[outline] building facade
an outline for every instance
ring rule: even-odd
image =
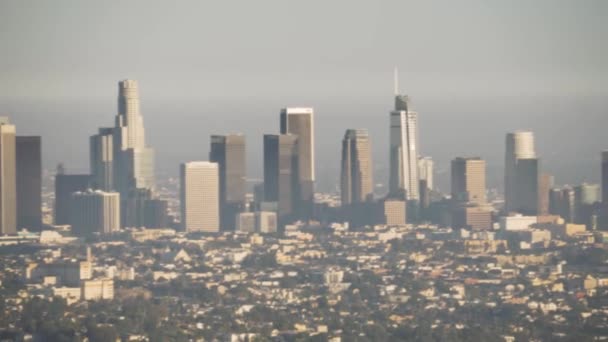
[[[12,235],[17,233],[17,201],[16,184],[17,180],[16,175],[16,129],[14,125],[10,124],[8,118],[4,117],[0,117],[0,235]]]
[[[312,217],[314,200],[315,176],[315,142],[314,119],[314,113],[313,108],[300,108],[285,108],[281,109],[280,118],[280,131],[281,135],[291,134],[297,136],[298,142],[297,146],[298,170],[298,180],[299,184],[298,205],[294,208],[298,209],[296,214],[303,219],[308,219]]]
[[[17,216],[17,228],[39,229],[42,224],[42,169],[41,146],[41,136],[16,136],[16,178]]]
[[[75,234],[81,236],[86,236],[95,233],[110,234],[120,229],[120,194],[116,192],[106,192],[99,190],[86,190],[88,191],[76,192],[71,195],[70,212],[70,223]]]
[[[217,163],[202,161],[182,163],[180,171],[180,192],[181,220],[183,229],[188,232],[218,232],[220,223],[219,200],[219,168]]]
[[[373,181],[371,151],[371,143],[367,130],[361,129],[350,129],[346,131],[342,144],[341,175],[341,200],[342,206],[373,200]]]
[[[299,141],[297,135],[287,134],[279,135],[264,135],[264,202],[272,202],[276,203],[276,211],[280,219],[287,219],[293,217],[296,213],[296,208],[301,199],[300,194],[301,179],[298,175],[300,158],[298,158],[299,148],[298,149]]]
[[[402,197],[408,200],[419,200],[418,156],[419,149],[418,138],[418,114],[409,108],[409,98],[405,95],[397,95],[395,98],[395,109],[390,112],[390,139],[389,144],[390,148],[389,155],[390,164],[389,187],[389,195],[396,196]]]
[[[246,199],[246,153],[245,136],[242,134],[230,134],[228,135],[215,135],[211,136],[211,143],[209,156],[209,160],[218,164],[219,168],[220,219],[220,225],[223,230],[235,230],[235,218],[237,214],[245,209]]]
[[[467,203],[482,204],[486,203],[486,164],[484,160],[478,157],[472,158],[466,158],[458,157],[451,161],[451,191],[452,199],[461,203]]]

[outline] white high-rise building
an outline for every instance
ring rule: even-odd
[[[79,235],[88,235],[97,232],[105,234],[111,233],[120,229],[120,195],[116,192],[106,192],[99,190],[86,190],[88,191],[76,192],[71,195],[70,212],[70,222],[73,232]]]
[[[434,163],[432,157],[420,157],[418,160],[418,174],[420,180],[426,180],[426,185],[429,190],[434,190]]]
[[[125,195],[134,189],[150,189],[154,187],[154,151],[146,146],[143,118],[140,112],[140,106],[137,80],[124,80],[119,83],[118,108],[118,113],[115,118],[114,137],[113,145],[114,149],[115,169],[115,187],[121,194]]]
[[[416,112],[410,110],[408,96],[404,95],[396,95],[395,100],[395,110],[390,112],[390,166],[389,193],[392,195],[405,194],[405,199],[410,200],[419,200],[418,155],[418,116]]]
[[[219,168],[217,163],[202,161],[195,161],[181,164],[180,177],[180,186],[181,221],[184,229],[189,232],[199,231],[200,232],[219,232]]]
[[[522,186],[518,186],[518,178],[526,179],[531,177],[524,177],[526,172],[531,173],[525,170],[530,168],[525,168],[526,165],[535,163],[529,162],[525,162],[520,166],[517,165],[523,160],[527,160],[536,159],[536,155],[534,145],[534,139],[533,132],[529,131],[518,131],[506,134],[505,172],[505,209],[506,213],[517,210],[523,204],[520,202],[531,202],[532,200],[527,201],[522,197],[533,197],[533,195],[523,196],[519,196],[518,193],[523,191],[517,191]],[[518,173],[522,174],[519,178]],[[536,172],[538,171],[537,167]]]

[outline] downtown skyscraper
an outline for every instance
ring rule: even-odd
[[[315,176],[315,155],[314,124],[314,112],[312,108],[282,108],[280,115],[280,135],[289,134],[297,136],[298,179],[299,184],[297,190],[298,202],[296,208],[300,209],[295,213],[303,219],[308,219],[312,217],[314,198]]]
[[[516,131],[518,132],[508,133],[506,137],[505,170],[505,212],[519,212],[524,214],[533,215],[537,215],[538,199],[538,191],[539,161],[536,157],[533,132],[527,131]]]
[[[127,227],[140,226],[144,225],[145,201],[150,200],[155,185],[154,172],[154,151],[146,145],[143,118],[140,111],[140,105],[138,83],[134,80],[124,80],[119,82],[118,101],[118,113],[115,117],[115,123],[113,127],[100,128],[97,134],[90,137],[90,164],[93,188],[105,191],[115,191],[120,193],[122,225]]]
[[[152,189],[154,186],[154,151],[150,148],[146,146],[143,119],[140,110],[139,94],[137,81],[133,80],[124,80],[119,83],[118,108],[118,113],[115,118],[113,149],[114,149],[115,170],[114,174],[115,178],[115,188],[120,192],[123,197],[135,189]]]
[[[246,202],[246,153],[245,136],[242,134],[229,134],[227,135],[212,135],[209,157],[209,161],[217,163],[219,168],[219,186],[220,208],[220,225],[223,230],[234,230],[236,224],[235,220],[238,213],[244,211]]]
[[[16,127],[10,123],[7,117],[0,117],[0,235],[7,235],[16,234],[17,218],[16,203],[17,205],[16,190]]]
[[[372,171],[371,144],[369,135],[367,130],[363,129],[348,129],[345,134],[342,143],[341,178],[341,200],[342,206],[368,201],[373,199],[373,180]]]
[[[299,145],[298,136],[290,134],[272,135],[267,133],[264,137],[263,147],[264,149],[264,202],[273,207],[277,213],[278,219],[284,222],[287,219],[291,218],[296,214],[297,203],[299,202],[298,191],[301,179],[298,175],[298,165],[300,158],[298,157]]]
[[[219,179],[218,164],[205,161],[194,161],[181,164],[180,171],[180,197],[181,221],[183,229],[187,232],[218,232],[220,227],[219,194]]]
[[[418,155],[418,114],[410,109],[408,95],[395,95],[395,109],[390,112],[390,147],[389,156],[390,164],[389,187],[389,196],[399,197],[409,200],[419,200]]]
[[[41,136],[16,136],[16,166],[17,226],[18,228],[39,229],[42,224],[42,169],[41,146]]]

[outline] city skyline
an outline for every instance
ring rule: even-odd
[[[119,1],[21,0],[0,2],[0,219],[0,340],[5,341],[274,341],[378,342],[407,341],[533,341],[608,340],[608,88],[608,0],[462,0],[457,2],[408,0],[274,0],[225,2],[146,0]]]

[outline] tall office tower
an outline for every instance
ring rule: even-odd
[[[538,215],[549,215],[550,211],[549,210],[549,201],[551,187],[552,189],[554,185],[554,177],[550,174],[546,173],[542,173],[539,177],[538,184]]]
[[[72,193],[80,191],[85,191],[90,188],[91,180],[91,176],[83,174],[64,174],[62,169],[59,169],[55,177],[55,193],[54,216],[54,223],[57,225],[67,225],[70,221],[69,215],[71,198]]]
[[[245,136],[241,134],[230,134],[228,135],[215,135],[211,136],[211,143],[209,156],[209,160],[218,164],[219,170],[220,217],[220,225],[223,230],[235,230],[235,219],[237,214],[245,210],[246,197],[246,157]]]
[[[15,126],[10,124],[8,118],[4,117],[0,117],[0,235],[7,235],[16,234],[17,223],[16,192],[16,130]]]
[[[372,172],[371,143],[367,130],[361,129],[348,129],[345,134],[342,143],[341,182],[341,196],[342,206],[368,201],[373,199],[373,179]]]
[[[516,166],[515,189],[516,193],[516,201],[513,206],[514,210],[525,215],[537,215],[538,211],[539,171],[540,167],[538,158],[530,158],[528,159],[518,159]]]
[[[297,148],[299,185],[298,189],[299,204],[293,208],[298,208],[297,214],[304,219],[311,218],[313,212],[314,200],[315,166],[315,161],[314,120],[313,108],[285,108],[281,110],[280,119],[280,133],[296,135],[298,140]]]
[[[114,189],[114,151],[113,142],[114,128],[100,128],[97,134],[90,137],[90,169],[92,177],[92,187],[106,191],[110,191]]]
[[[279,135],[264,135],[264,202],[276,202],[276,210],[280,220],[291,218],[295,214],[295,210],[299,197],[300,178],[298,173],[299,169],[298,147],[299,141],[297,135],[285,134]]]
[[[396,95],[395,100],[395,110],[391,111],[390,116],[390,164],[389,193],[393,196],[403,196],[408,200],[419,200],[418,156],[418,132],[417,113],[409,109],[409,98],[405,95]]]
[[[534,146],[534,137],[532,132],[528,131],[518,131],[506,135],[505,171],[505,181],[504,185],[505,195],[505,211],[507,212],[517,211],[519,207],[521,207],[520,199],[517,192],[518,185],[517,174],[517,167],[519,160],[536,158]]]
[[[42,224],[42,181],[41,140],[41,136],[16,136],[16,172],[17,220],[17,228],[39,229]]]
[[[143,119],[140,110],[138,87],[137,81],[133,80],[124,80],[119,83],[118,108],[118,113],[115,118],[114,137],[113,143],[115,167],[114,176],[115,187],[123,196],[128,195],[129,191],[135,188],[146,188],[150,189],[154,187],[154,151],[150,148],[146,146]]]
[[[106,234],[114,232],[120,229],[120,195],[116,192],[106,192],[99,190],[89,190],[82,192],[75,192],[71,195],[70,210],[70,222],[73,233],[79,236],[86,236],[96,232]]]
[[[181,164],[180,177],[180,191],[181,221],[184,230],[188,232],[219,232],[219,168],[217,163],[202,161],[195,161]]]
[[[602,164],[601,177],[602,191],[601,189],[602,195],[602,201],[604,204],[608,204],[608,150],[602,152]]]
[[[451,161],[451,187],[452,199],[458,202],[463,203],[483,204],[486,203],[486,165],[484,160],[478,157],[472,158],[466,158],[458,157]]]
[[[420,157],[418,160],[418,175],[420,180],[425,180],[427,189],[434,190],[434,163],[432,157]]]

